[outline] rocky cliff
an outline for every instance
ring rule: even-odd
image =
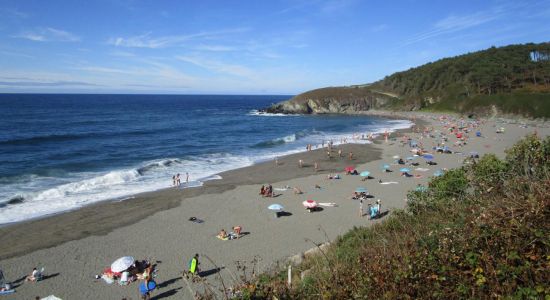
[[[363,111],[367,111],[371,109],[392,106],[401,101],[394,95],[374,91],[368,86],[353,86],[349,87],[333,87],[317,89],[298,95],[287,101],[275,104],[263,111],[270,113],[303,114],[321,114],[344,113],[354,113]]]

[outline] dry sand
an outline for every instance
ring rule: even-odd
[[[207,279],[215,290],[220,284],[219,275],[230,285],[239,274],[234,262],[258,259],[257,271],[265,271],[292,255],[313,248],[314,244],[332,240],[355,226],[366,226],[384,219],[372,221],[365,217],[359,217],[359,203],[349,198],[356,187],[366,187],[375,197],[369,203],[381,198],[383,211],[405,207],[406,192],[420,183],[426,183],[436,169],[460,167],[465,157],[461,154],[434,154],[439,166],[427,166],[421,158],[415,158],[427,172],[414,171],[415,167],[410,167],[414,174],[422,174],[423,178],[406,178],[399,176],[399,166],[392,166],[393,173],[381,172],[382,163],[393,163],[393,155],[411,156],[410,148],[395,141],[387,143],[379,141],[372,145],[346,145],[345,154],[353,150],[358,171],[369,170],[375,179],[364,181],[358,176],[343,175],[341,180],[326,180],[326,174],[350,164],[347,158],[334,158],[328,161],[325,152],[315,151],[279,158],[280,166],[270,162],[222,174],[223,180],[210,182],[203,188],[180,190],[173,189],[140,195],[124,202],[99,204],[76,211],[44,219],[1,228],[0,267],[9,281],[14,281],[18,291],[5,299],[32,299],[53,294],[64,299],[139,299],[137,282],[127,286],[109,285],[93,278],[118,257],[127,255],[158,262],[159,275],[156,280],[161,287],[153,293],[154,299],[192,299],[194,292],[203,290],[206,285],[182,280],[181,273],[194,252],[209,257],[212,261],[201,258],[201,271],[211,271]],[[478,151],[480,155],[494,153],[502,157],[505,149],[527,134],[535,131],[533,126],[487,121],[482,127],[483,139],[471,134],[467,146],[451,149],[467,154],[471,151]],[[263,198],[257,194],[262,183],[272,183],[274,188],[298,186],[304,191],[304,195],[294,195],[291,190],[279,192],[276,198]],[[247,234],[238,240],[222,241],[215,237],[221,228],[228,230],[235,225],[241,225]],[[338,207],[325,207],[322,211],[308,213],[300,203],[307,199],[337,203]],[[45,267],[47,278],[39,283],[22,283],[24,277],[36,266]],[[277,218],[266,207],[273,203],[282,204],[290,215]],[[442,129],[434,115],[418,115],[430,126]],[[545,124],[536,129],[540,136],[550,135],[550,130]],[[429,150],[436,143],[431,139],[423,139],[424,147]],[[205,223],[199,224],[188,221],[191,216],[203,219]],[[303,159],[309,166],[301,169],[297,166],[298,159]],[[318,160],[321,170],[316,173],[311,165]],[[494,133],[499,126],[507,128],[504,134]],[[377,183],[380,179],[384,182],[394,181],[399,183],[384,185]],[[450,136],[448,145],[457,140]],[[213,262],[222,269],[217,273]],[[411,134],[417,141],[420,134]]]

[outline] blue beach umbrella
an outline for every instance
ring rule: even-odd
[[[402,168],[398,171],[403,172],[410,172],[410,169],[408,168]]]
[[[382,169],[386,169],[385,170],[390,168],[390,165],[388,164],[384,164],[382,167]]]
[[[434,174],[435,177],[439,177],[443,175],[445,173],[441,170],[437,170]]]
[[[355,192],[360,193],[366,193],[367,191],[367,189],[363,187],[360,187],[356,188]]]
[[[431,160],[435,157],[431,154],[425,154],[424,153],[423,158],[427,160]]]
[[[268,208],[269,210],[280,211],[284,209],[284,207],[282,205],[278,204],[271,204]]]
[[[360,176],[364,177],[368,177],[370,174],[370,172],[368,171],[364,171],[360,173]]]

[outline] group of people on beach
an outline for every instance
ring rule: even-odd
[[[181,184],[180,173],[177,174],[172,176],[173,184],[174,187],[179,187]],[[189,174],[190,173],[186,172],[186,184],[188,184],[189,180]]]

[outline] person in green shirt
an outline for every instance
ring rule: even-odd
[[[187,279],[189,275],[193,278],[198,275],[199,271],[199,255],[198,253],[188,261],[188,272],[186,273],[186,277]]]

